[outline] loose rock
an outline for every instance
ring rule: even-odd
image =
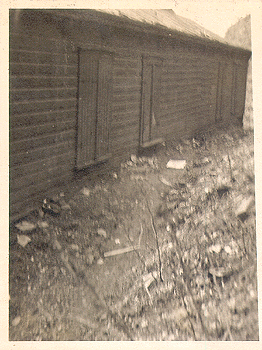
[[[23,247],[25,247],[31,240],[28,236],[24,235],[17,235],[17,238],[18,244],[22,246]]]
[[[23,221],[15,225],[20,231],[25,232],[34,230],[36,227],[37,226],[33,223],[27,221]]]
[[[107,236],[107,234],[105,230],[101,228],[99,228],[97,232],[99,236],[103,236],[105,239]]]
[[[239,206],[237,208],[235,212],[236,216],[241,217],[245,216],[251,207],[255,203],[254,198],[255,197],[251,196],[248,198],[243,199]]]
[[[186,165],[186,160],[169,160],[166,166],[166,167],[171,169],[175,169],[179,170],[180,169],[184,169]]]

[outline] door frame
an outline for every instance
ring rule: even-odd
[[[76,169],[79,170],[86,168],[91,165],[97,164],[105,161],[110,157],[109,146],[110,141],[109,136],[112,95],[111,97],[112,88],[105,86],[108,82],[112,84],[113,53],[108,51],[96,49],[84,49],[78,48],[78,79],[77,112],[77,128],[76,151]],[[107,57],[109,65],[107,81],[104,76],[100,76],[101,72],[105,73],[105,65],[101,71],[101,62]],[[99,111],[99,99],[107,104],[107,110],[103,120],[103,111]],[[106,142],[106,151],[103,151],[101,156],[98,142]],[[103,95],[103,89],[106,89],[106,93]],[[95,66],[95,72],[93,69]]]
[[[155,98],[154,93],[156,86],[153,84],[158,84],[158,93],[161,94],[161,68],[163,64],[163,59],[162,57],[146,55],[142,55],[142,61],[141,84],[141,111],[140,116],[139,139],[139,144],[140,148],[146,148],[157,144],[163,142],[163,138],[155,137],[152,133],[152,127],[154,123],[157,123],[155,119],[154,112],[152,109],[155,104],[154,101]],[[145,85],[145,78],[146,80],[145,72],[148,67],[151,67],[150,92],[149,98],[150,102],[149,125],[148,124],[149,130],[149,135],[148,140],[144,141],[145,119],[145,100],[146,96]],[[156,83],[154,80],[156,76],[156,67],[158,67],[159,71],[158,73],[159,75],[158,81]]]

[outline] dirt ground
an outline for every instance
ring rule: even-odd
[[[140,157],[133,155],[115,172],[111,172],[92,181],[87,181],[72,195],[61,191],[41,209],[10,225],[10,277],[9,340],[236,340],[258,340],[257,262],[255,224],[255,193],[253,132],[244,130],[236,126],[215,128],[201,135],[161,145],[151,153]],[[186,165],[178,163],[183,169],[166,168],[170,160],[186,160]]]

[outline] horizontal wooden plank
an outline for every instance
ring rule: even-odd
[[[61,122],[65,122],[71,120],[75,120],[76,116],[76,108],[72,108],[70,109],[66,109],[54,111],[53,110],[44,112],[42,111],[38,113],[27,113],[18,115],[14,115],[10,114],[9,123],[11,129],[20,128],[35,125],[35,126],[40,125],[49,124],[54,125]],[[54,128],[52,131],[56,131]]]
[[[170,116],[170,123],[172,123],[173,118],[178,119],[182,118],[183,119],[190,114],[196,115],[196,109],[190,105],[189,106],[185,106],[184,108],[181,107],[180,109],[172,107],[167,108],[164,112],[162,118],[168,119]]]
[[[10,158],[10,167],[17,166],[21,164],[24,164],[33,162],[39,159],[43,160],[49,157],[50,156],[66,153],[71,150],[73,151],[75,148],[75,142],[71,140],[61,143],[54,144],[50,145],[47,145],[44,147],[34,149],[30,149],[30,150],[25,152],[11,153]]]
[[[72,150],[68,152],[63,154],[56,155],[52,155],[44,160],[39,159],[34,162],[33,162],[26,164],[22,164],[18,166],[14,167],[10,167],[10,181],[14,182],[15,181],[20,181],[20,178],[28,176],[28,174],[36,174],[40,172],[46,171],[55,167],[59,167],[65,163],[70,163],[74,168],[75,158],[75,151],[73,152]]]
[[[41,88],[49,88],[62,87],[66,88],[73,87],[77,87],[77,77],[64,77],[62,76],[58,77],[58,76],[54,77],[36,76],[28,76],[26,77],[11,77],[10,80],[10,89]]]
[[[39,64],[45,64],[62,65],[67,64],[72,65],[76,65],[78,60],[78,58],[77,53],[71,53],[73,52],[65,53],[53,53],[37,51],[17,50],[10,49],[9,61],[12,62],[23,62]]]
[[[70,98],[64,99],[60,99],[54,98],[50,100],[42,100],[28,101],[14,102],[10,104],[10,114],[14,114],[12,115],[19,114],[37,112],[55,110],[61,110],[65,109],[76,108],[77,101],[76,98],[68,99]]]
[[[37,64],[24,62],[22,63],[18,62],[12,63],[11,61],[9,68],[10,77],[11,76],[28,76],[32,75],[43,76],[41,75],[48,76],[76,76],[77,74],[77,65],[71,65],[71,66],[67,64],[62,65],[48,64]]]
[[[173,79],[173,78],[177,77],[178,78],[189,77],[193,76],[192,77],[196,76],[199,77],[205,77],[207,78],[216,76],[217,70],[213,70],[207,69],[209,70],[199,69],[199,68],[193,71],[185,70],[181,69],[178,67],[174,70],[170,70],[164,71],[162,68],[162,75],[163,79],[169,78],[169,77]]]
[[[181,76],[175,75],[173,76],[167,76],[166,78],[162,77],[161,81],[163,85],[164,84],[169,85],[167,84],[173,85],[177,84],[177,83],[186,85],[190,85],[192,83],[198,84],[202,83],[206,84],[210,84],[214,83],[215,79],[209,76],[200,75],[198,76],[185,76],[187,75]]]
[[[47,136],[39,137],[28,138],[24,140],[10,143],[10,151],[15,154],[19,152],[25,152],[30,150],[36,148],[52,145],[56,143],[59,143],[64,142],[69,140],[71,141],[75,140],[76,135],[76,131],[74,130],[68,130],[70,131],[66,131],[59,133],[52,134]]]
[[[141,56],[136,57],[138,58],[119,57],[115,57],[114,60],[114,66],[124,67],[132,69],[141,69],[142,65],[142,61]]]
[[[199,92],[198,89],[188,90],[180,90],[176,89],[173,94],[163,94],[162,99],[165,103],[171,102],[172,104],[175,100],[177,104],[178,105],[183,104],[189,102],[187,101],[194,103],[199,100],[206,100],[206,103],[210,103],[211,100],[210,89],[208,90],[199,88]]]
[[[19,202],[22,202],[25,206],[25,198],[27,203],[31,200],[32,201],[38,198],[44,199],[45,198],[45,194],[52,188],[62,186],[65,181],[71,178],[72,178],[72,174],[68,174],[68,171],[64,173],[60,172],[57,176],[32,186],[28,186],[27,188],[22,189],[19,191],[15,191],[11,193],[10,198],[10,206],[11,212],[13,211],[15,207],[19,205]]]
[[[161,85],[164,87],[181,86],[189,86],[192,84],[197,85],[195,86],[204,85],[211,85],[215,83],[216,81],[216,79],[209,76],[210,77],[185,77],[169,76],[168,78],[164,79],[162,77],[161,81]]]
[[[47,167],[43,170],[36,173],[32,173],[29,171],[25,176],[14,179],[13,180],[13,176],[10,180],[10,187],[11,193],[13,193],[21,190],[22,191],[31,186],[34,186],[50,180],[64,173],[71,173],[74,168],[74,160],[72,152],[64,155],[64,162],[52,167]]]
[[[40,125],[34,125],[20,128],[12,129],[10,131],[10,142],[21,140],[33,137],[41,136],[53,133],[59,133],[63,131],[70,130],[75,130],[76,126],[76,120],[70,120],[68,121],[56,123],[51,123]]]
[[[67,53],[65,52],[75,51],[75,47],[70,41],[64,40],[60,38],[53,38],[43,37],[32,35],[25,35],[21,32],[19,33],[11,32],[12,35],[10,35],[9,44],[10,49],[22,50],[35,51],[41,51],[54,53],[54,52],[58,53],[60,52]]]
[[[175,62],[171,65],[165,65],[165,63],[162,67],[163,72],[168,72],[166,71],[174,72],[176,71],[187,72],[202,71],[202,70],[207,71],[212,71],[216,69],[217,69],[217,61],[216,64],[211,64],[200,59],[196,63],[192,62],[185,62],[187,61],[181,59],[180,61]]]
[[[12,89],[9,94],[10,102],[27,101],[40,100],[44,100],[54,98],[59,99],[76,98],[77,90],[76,86],[71,88],[55,88],[51,89],[49,88],[39,89],[41,88],[33,89]]]
[[[14,203],[11,203],[10,208],[10,220],[13,221],[21,218],[22,217],[27,215],[32,211],[36,209],[40,209],[44,198],[49,195],[60,193],[57,191],[61,190],[60,191],[64,189],[64,184],[67,183],[72,180],[72,176],[68,178],[68,175],[61,175],[60,177],[55,184],[51,186],[47,186],[45,192],[43,190],[36,194],[28,197],[21,198],[21,200],[15,200]]]
[[[171,66],[162,66],[163,75],[164,74],[166,74],[168,72],[172,72],[184,73],[188,73],[193,74],[193,73],[202,71],[205,72],[211,72],[217,69],[215,65],[211,66],[210,65],[205,63],[203,64],[199,64],[199,63],[195,65],[191,63],[187,63],[187,65],[184,61],[180,60],[182,61],[178,63]]]

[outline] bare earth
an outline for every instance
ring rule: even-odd
[[[254,340],[258,340],[257,266],[255,224],[255,193],[253,133],[236,126],[217,128],[191,139],[184,139],[179,143],[172,142],[159,146],[153,153],[141,156],[133,156],[116,171],[83,183],[70,192],[58,193],[54,199],[60,215],[56,216],[39,210],[20,220],[20,229],[12,222],[10,229],[10,314],[9,340]],[[179,170],[165,167],[169,160],[186,160],[185,168]],[[26,230],[23,221],[34,225]]]

